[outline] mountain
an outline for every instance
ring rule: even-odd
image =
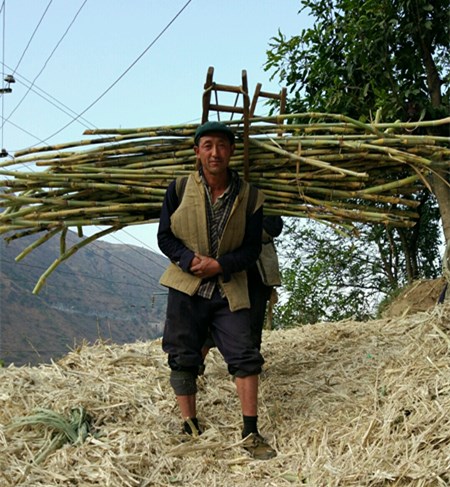
[[[165,312],[167,291],[157,283],[167,264],[167,259],[161,255],[136,246],[95,241],[82,248],[59,266],[47,279],[38,295],[32,294],[33,288],[50,264],[60,255],[60,238],[54,238],[34,249],[21,262],[15,262],[15,257],[34,241],[37,237],[23,237],[8,243],[0,238],[0,358],[5,364],[32,365],[57,359],[84,342],[92,343],[98,340],[107,340],[119,344],[156,338],[161,335]],[[81,241],[75,232],[68,232],[66,241],[67,248]]]

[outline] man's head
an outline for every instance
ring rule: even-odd
[[[197,159],[197,168],[202,166],[204,175],[207,179],[211,176],[218,177],[226,176],[230,159],[234,152],[234,135],[230,128],[219,122],[206,122],[197,129],[195,136],[195,142],[194,149]]]
[[[228,126],[220,122],[212,121],[208,121],[198,127],[195,134],[194,143],[197,147],[199,144],[200,138],[208,134],[216,133],[225,135],[228,139],[231,145],[234,145],[235,141],[234,133],[232,131]]]

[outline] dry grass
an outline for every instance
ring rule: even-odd
[[[278,450],[278,457],[265,462],[253,461],[239,445],[241,421],[236,392],[220,356],[215,349],[208,359],[205,376],[199,380],[199,417],[206,430],[201,437],[192,439],[180,434],[181,423],[168,380],[168,371],[159,341],[118,346],[100,343],[73,351],[57,363],[43,366],[0,369],[0,484],[8,486],[227,486],[444,486],[450,484],[450,357],[450,308],[449,304],[437,306],[430,311],[398,318],[386,318],[365,323],[347,321],[265,333],[263,347],[266,363],[260,386],[260,430]],[[39,465],[33,463],[36,454],[51,438],[51,430],[34,427],[7,428],[15,418],[31,414],[35,408],[47,408],[67,416],[73,407],[84,407],[92,417],[95,431],[82,445],[66,444],[53,452]]]

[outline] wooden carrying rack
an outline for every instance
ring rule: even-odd
[[[210,112],[216,112],[218,121],[220,121],[220,114],[223,112],[231,114],[230,121],[235,113],[241,116],[243,128],[243,145],[244,179],[248,181],[249,177],[249,130],[251,119],[255,117],[255,111],[257,104],[259,98],[263,98],[276,99],[280,101],[280,114],[284,114],[286,106],[286,89],[284,88],[278,93],[272,93],[261,91],[262,83],[257,83],[251,104],[248,92],[248,83],[246,70],[242,70],[242,84],[237,86],[219,84],[213,81],[214,71],[214,67],[209,67],[206,78],[202,101],[202,124],[209,120]],[[236,94],[234,105],[225,105],[219,103],[219,92],[234,93]],[[214,103],[211,103],[211,99],[214,92]],[[242,101],[242,105],[238,105],[240,97]]]

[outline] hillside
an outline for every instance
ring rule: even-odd
[[[262,346],[266,361],[260,388],[260,426],[262,432],[277,449],[277,458],[264,462],[253,461],[239,445],[240,413],[233,384],[216,349],[208,357],[205,375],[199,380],[198,415],[206,431],[199,438],[191,438],[180,434],[181,423],[169,383],[166,362],[159,339],[120,346],[101,342],[75,350],[53,365],[0,369],[0,475],[4,486],[32,486],[190,486],[243,487],[305,485],[313,487],[445,486],[450,484],[450,354],[450,304],[411,314],[363,322],[325,323],[293,329],[265,332]],[[92,417],[92,432],[79,446],[68,444],[49,453],[38,466],[30,462],[51,439],[51,434],[38,427],[8,427],[15,419],[31,414],[36,407],[49,409],[68,417],[73,408],[83,407]]]
[[[140,247],[98,241],[80,250],[56,269],[38,295],[33,295],[32,291],[40,276],[59,255],[59,238],[53,239],[32,251],[27,257],[19,262],[13,260],[27,246],[34,241],[34,237],[24,237],[7,244],[0,238],[0,324],[1,328],[0,357],[7,364],[13,362],[17,365],[29,364],[33,365],[63,356],[72,348],[84,340],[94,343],[97,339],[111,340],[118,344],[154,338],[160,335],[165,312],[166,290],[158,285],[158,280],[168,261],[162,256]],[[67,246],[72,245],[80,240],[74,232],[67,234]]]

